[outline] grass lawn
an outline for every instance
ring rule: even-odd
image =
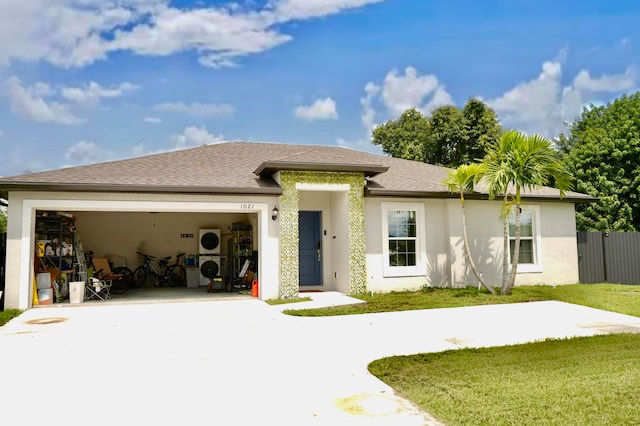
[[[640,335],[630,334],[619,334],[482,349],[464,349],[438,353],[386,358],[374,361],[369,366],[370,372],[447,425],[530,425],[534,424],[555,425],[640,425],[640,403],[637,398],[640,385]]]
[[[6,323],[13,318],[21,314],[22,312],[21,310],[13,309],[7,309],[9,310],[0,311],[0,326],[4,325]]]
[[[563,301],[636,316],[640,316],[640,286],[608,284],[578,284],[554,287],[546,286],[532,286],[514,287],[512,296],[492,296],[484,290],[478,290],[474,288],[458,289],[440,289],[428,288],[414,292],[397,292],[382,294],[369,294],[355,296],[366,301],[366,304],[352,305],[318,309],[290,310],[283,311],[289,315],[306,316],[323,316],[398,311],[404,310],[444,308],[491,304],[526,302],[552,300]]]

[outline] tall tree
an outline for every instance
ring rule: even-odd
[[[462,163],[470,163],[476,161],[480,161],[485,155],[489,146],[500,138],[502,128],[495,112],[483,102],[477,99],[471,98],[465,105],[463,109],[467,139],[466,148],[462,155]]]
[[[476,163],[468,165],[461,165],[454,171],[450,170],[446,179],[441,182],[447,186],[448,190],[459,194],[461,202],[462,228],[463,230],[463,240],[465,252],[465,256],[474,274],[483,287],[491,294],[495,294],[495,290],[490,286],[486,284],[482,276],[479,272],[471,255],[467,231],[466,221],[465,200],[464,195],[466,191],[473,191],[474,185],[479,177],[483,174],[483,169],[482,165]]]
[[[578,230],[595,231],[631,231],[640,230],[640,91],[634,94],[622,96],[606,106],[593,106],[583,109],[580,119],[570,125],[570,136],[561,135],[558,144],[568,168],[576,180],[576,190],[597,197],[598,201],[576,207],[576,223]]]
[[[429,118],[425,116],[417,110],[412,108],[404,111],[398,119],[392,120],[378,126],[373,130],[372,141],[373,145],[380,145],[385,153],[397,158],[401,158],[423,162],[425,147],[431,142],[431,128]]]
[[[462,109],[449,104],[435,109],[429,118],[415,109],[406,110],[398,119],[391,120],[376,127],[372,135],[372,143],[382,146],[384,152],[394,157],[415,160],[454,168],[462,164],[469,164],[483,157],[489,144],[498,138],[501,128],[494,112],[481,101],[471,98]]]
[[[485,172],[483,176],[488,187],[490,198],[500,195],[504,197],[502,214],[504,235],[503,270],[503,280],[501,293],[506,295],[511,294],[515,281],[519,259],[520,239],[520,221],[522,200],[521,195],[523,190],[530,190],[544,186],[553,181],[560,192],[560,197],[564,197],[564,191],[571,187],[571,177],[553,147],[551,141],[539,135],[528,135],[515,131],[509,131],[504,133],[498,141],[489,147],[489,151],[483,162]],[[515,217],[515,243],[511,261],[511,273],[507,274],[508,263],[507,258],[510,251],[508,229],[509,215],[512,211]]]
[[[463,163],[463,159],[468,138],[467,135],[465,119],[462,110],[452,105],[446,105],[436,108],[432,113],[431,118],[431,122],[433,143],[426,146],[425,159],[427,163],[452,167],[456,167]]]

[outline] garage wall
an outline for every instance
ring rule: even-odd
[[[145,212],[97,212],[72,212],[77,218],[76,224],[85,252],[92,251],[96,257],[111,257],[115,255],[115,264],[120,265],[120,257],[124,258],[125,264],[133,270],[139,263],[140,259],[135,251],[140,251],[157,257],[174,256],[179,253],[198,254],[198,231],[202,228],[220,228],[222,235],[222,254],[227,255],[228,241],[232,235],[229,228],[233,222],[244,222],[252,225],[254,230],[253,241],[257,241],[256,233],[257,229],[255,215],[236,213],[184,213],[162,212],[155,213]],[[194,235],[183,239],[182,234]]]
[[[127,246],[139,243],[138,239],[131,238],[135,233],[120,230],[118,239],[111,237],[113,227],[109,232],[109,223],[117,218],[110,215],[157,212],[183,214],[187,216],[204,214],[208,220],[200,224],[194,220],[195,216],[188,219],[193,230],[218,223],[211,223],[210,218],[222,222],[216,215],[230,215],[229,219],[236,217],[249,217],[254,219],[253,225],[255,246],[261,249],[259,256],[260,268],[260,284],[259,297],[263,299],[277,298],[279,285],[279,221],[271,221],[271,209],[280,202],[277,196],[240,195],[214,196],[187,194],[89,193],[61,193],[12,191],[9,195],[9,209],[7,245],[5,308],[28,309],[32,300],[35,229],[35,214],[37,210],[63,211],[73,213],[77,216],[84,212],[103,212],[107,217],[97,223],[96,229],[106,228],[97,240],[104,241],[111,239],[125,244],[92,249],[91,234],[83,235],[83,228],[92,228],[88,218],[80,218],[80,233],[86,247],[97,251],[115,251]],[[173,255],[174,244],[168,244],[166,250]],[[269,257],[268,261],[263,260],[265,255]],[[159,251],[158,255],[166,254]]]

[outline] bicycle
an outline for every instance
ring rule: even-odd
[[[165,283],[171,287],[181,286],[185,284],[186,278],[186,271],[184,267],[179,264],[180,259],[185,253],[177,254],[175,263],[169,264],[170,256],[158,259],[154,256],[139,252],[135,252],[144,258],[142,262],[134,271],[133,276],[132,285],[137,288],[141,287],[148,279],[149,275],[155,276],[155,286],[161,286]],[[153,260],[156,260],[159,268],[159,270],[154,267],[152,263]]]

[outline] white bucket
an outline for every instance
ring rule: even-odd
[[[77,282],[69,282],[69,291],[70,303],[82,303],[84,300],[84,292],[85,284],[82,280]]]

